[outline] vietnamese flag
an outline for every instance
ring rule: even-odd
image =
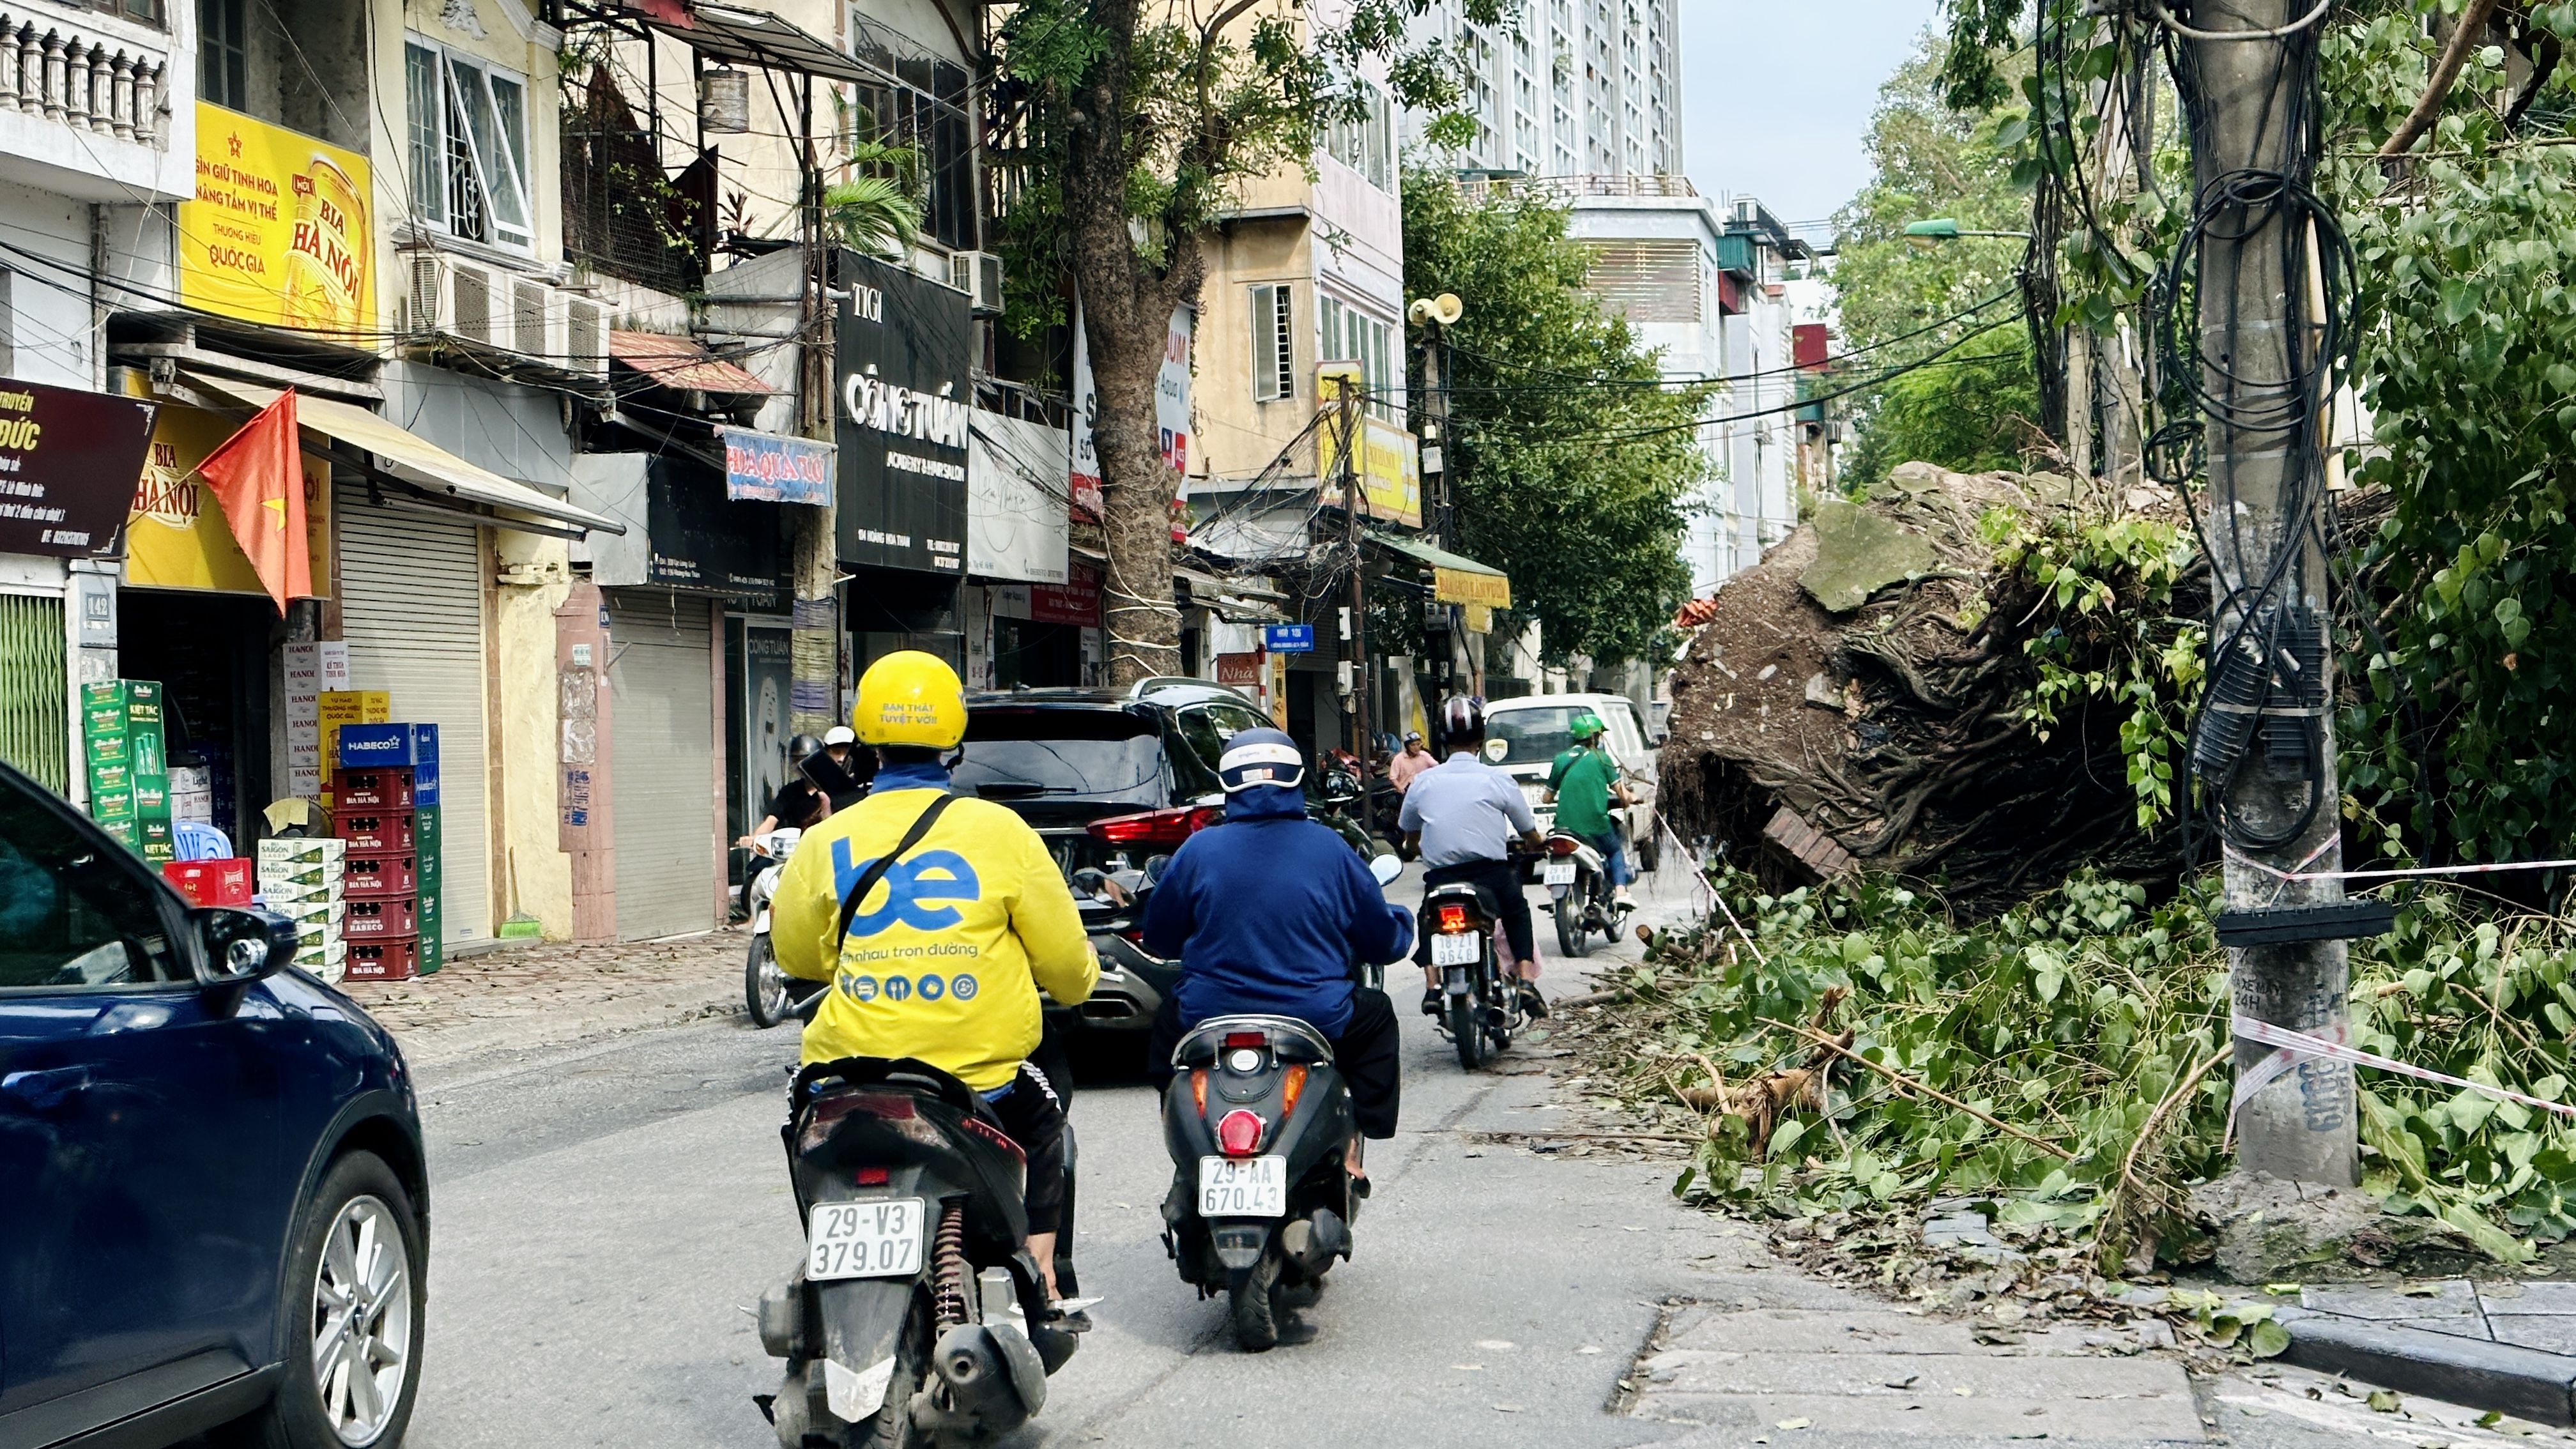
[[[314,597],[294,391],[287,390],[211,454],[196,469],[220,503],[234,537],[282,614],[290,599]]]

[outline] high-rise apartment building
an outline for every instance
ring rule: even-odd
[[[1434,0],[1414,23],[1414,38],[1450,46],[1466,67],[1464,108],[1479,123],[1476,140],[1453,155],[1460,169],[1515,171],[1534,176],[1678,174],[1684,170],[1679,95],[1679,0],[1524,0],[1516,27],[1484,27],[1466,20],[1459,0]],[[1406,142],[1420,144],[1428,116],[1407,116]]]

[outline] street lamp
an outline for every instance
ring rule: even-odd
[[[1937,218],[1911,222],[1904,226],[1903,235],[1909,244],[1921,250],[1929,250],[1944,242],[1964,237],[2030,239],[2031,234],[2024,231],[1963,229],[1955,219]]]

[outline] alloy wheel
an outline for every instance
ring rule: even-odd
[[[376,1442],[400,1403],[411,1364],[412,1280],[408,1249],[392,1210],[376,1196],[360,1195],[345,1202],[331,1226],[317,1267],[311,1310],[314,1379],[325,1420],[344,1445],[361,1446]]]

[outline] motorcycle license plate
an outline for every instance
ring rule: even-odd
[[[1474,965],[1481,957],[1480,937],[1472,933],[1443,933],[1433,935],[1431,945],[1431,959],[1434,966]]]
[[[1576,865],[1571,861],[1549,862],[1544,868],[1543,883],[1549,886],[1569,886],[1574,883],[1576,876]]]
[[[809,1213],[807,1279],[813,1281],[882,1277],[909,1277],[920,1271],[925,1233],[925,1200],[918,1198],[828,1202],[815,1205]]]
[[[1199,1176],[1199,1210],[1202,1218],[1235,1217],[1281,1217],[1286,1212],[1286,1158],[1275,1155],[1243,1159],[1209,1156],[1201,1158]]]

